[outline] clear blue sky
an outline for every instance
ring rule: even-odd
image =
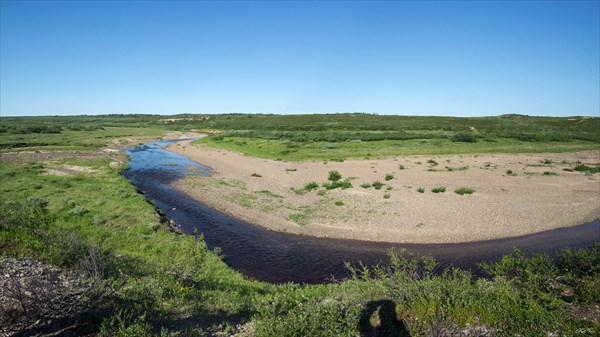
[[[374,112],[383,114],[478,116],[512,113],[554,116],[585,115],[598,116],[600,112],[600,9],[598,1],[568,2],[166,2],[119,1],[83,2],[1,2],[0,28],[0,112],[1,116],[26,115],[133,113],[305,113]]]

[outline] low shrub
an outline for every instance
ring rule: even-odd
[[[372,183],[372,185],[375,189],[380,190],[383,186],[384,184],[379,181],[376,181]]]
[[[334,170],[330,171],[329,170],[328,176],[328,180],[335,182],[340,180],[342,176],[341,175],[338,171]]]
[[[572,169],[579,172],[588,172],[593,174],[594,173],[599,173],[600,171],[600,165],[594,166],[590,166],[583,164],[578,164]]]
[[[434,193],[442,193],[446,191],[446,188],[444,187],[435,187],[430,190]]]
[[[467,187],[462,187],[455,189],[454,193],[461,195],[469,194],[473,194],[475,191],[475,189]]]
[[[346,179],[342,181],[336,181],[329,183],[323,183],[322,186],[323,187],[328,190],[330,190],[338,188],[344,189],[351,188],[352,186],[352,184],[350,180]]]
[[[387,181],[394,179],[394,175],[392,174],[386,174],[384,178],[386,182]]]
[[[313,189],[317,189],[319,186],[319,184],[313,181],[309,182],[310,183],[305,184],[304,189],[308,191],[312,191]]]
[[[456,142],[460,142],[475,143],[477,142],[477,138],[475,134],[471,133],[457,133],[451,137],[451,141]]]

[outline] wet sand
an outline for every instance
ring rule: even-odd
[[[520,236],[560,228],[575,226],[600,218],[600,175],[587,176],[580,172],[565,172],[563,168],[573,167],[577,161],[590,165],[600,162],[600,151],[569,153],[458,155],[440,156],[405,156],[376,160],[350,160],[343,162],[283,162],[246,156],[233,152],[194,145],[189,141],[169,145],[168,149],[184,155],[201,164],[211,167],[213,171],[209,177],[192,176],[173,182],[174,187],[209,207],[256,225],[277,231],[321,237],[404,243],[445,243],[470,242]],[[329,190],[319,196],[316,191],[299,194],[292,189],[299,190],[309,181],[326,182],[330,170],[338,170],[343,177],[352,179],[353,188]],[[475,194],[458,196],[453,190],[461,187],[475,188]],[[381,190],[359,187],[364,183],[371,183],[377,180],[385,184]],[[438,186],[447,188],[445,193],[432,194],[431,189]],[[394,179],[385,182],[385,174],[394,174]],[[439,164],[433,167],[428,160],[434,160]],[[516,176],[508,175],[506,170],[511,170]],[[547,158],[553,164],[542,164]],[[335,202],[342,202],[343,206],[336,206]],[[544,175],[545,171],[557,175]],[[422,186],[424,193],[416,191]]]

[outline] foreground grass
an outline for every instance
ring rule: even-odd
[[[199,325],[204,328],[247,317],[256,295],[275,288],[268,284],[250,281],[224,264],[219,257],[208,250],[201,238],[174,234],[160,221],[154,209],[117,170],[109,168],[109,164],[114,158],[107,157],[102,160],[66,159],[71,165],[79,165],[97,170],[94,176],[83,174],[64,176],[44,175],[44,164],[33,162],[1,162],[0,176],[2,181],[0,247],[1,255],[33,257],[62,267],[74,267],[89,246],[98,248],[107,258],[106,277],[122,282],[110,304],[120,310],[118,319],[125,319],[125,326],[136,326],[146,321],[176,329],[176,322],[189,318],[189,328],[195,328],[195,315],[202,315]],[[19,225],[14,222],[41,214],[47,221],[38,221],[34,218],[31,224]],[[111,314],[98,313],[100,322],[110,322]],[[45,211],[37,208],[47,203]]]
[[[175,336],[208,335],[242,332],[247,336],[428,336],[449,335],[538,336],[552,334],[571,336],[599,335],[598,317],[590,318],[580,313],[600,303],[600,246],[562,252],[556,264],[545,255],[526,258],[518,251],[496,263],[484,267],[491,277],[484,279],[474,278],[470,272],[454,269],[438,272],[434,260],[417,258],[404,251],[392,251],[390,265],[355,269],[353,278],[326,285],[274,285],[250,280],[228,267],[217,254],[208,250],[201,237],[173,234],[157,215],[156,211],[119,172],[121,168],[109,164],[124,161],[122,155],[106,154],[92,158],[67,156],[61,158],[59,154],[51,160],[0,160],[0,255],[34,258],[65,269],[77,269],[91,247],[100,252],[106,265],[102,276],[112,290],[101,301],[74,316],[79,335],[128,336],[171,335]],[[87,149],[97,148],[114,137],[133,133],[139,137],[152,136],[156,129],[137,129],[133,131],[115,130],[116,134],[91,139]],[[61,176],[47,175],[44,168],[62,164],[77,165],[93,170],[93,174],[83,173]],[[84,141],[90,132],[73,131],[72,138]],[[13,135],[2,135],[2,141],[12,145]],[[57,140],[58,145],[80,146],[63,142]]]

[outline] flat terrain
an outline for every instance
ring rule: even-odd
[[[426,243],[467,242],[517,236],[558,228],[582,224],[600,217],[600,177],[570,170],[578,164],[596,165],[600,160],[600,150],[570,153],[504,154],[476,154],[429,156],[403,156],[372,160],[288,162],[252,157],[229,151],[186,142],[171,145],[168,149],[182,154],[214,170],[211,177],[189,177],[175,183],[177,188],[209,206],[254,224],[280,231],[308,235],[376,241]],[[337,171],[352,184],[351,188],[327,189],[323,187],[331,170]],[[461,188],[474,190],[472,194],[459,195],[454,191]],[[310,191],[303,187],[310,182],[315,182],[320,186]],[[445,192],[433,193],[434,188],[445,188]],[[383,186],[376,190],[378,180]]]
[[[0,335],[163,336],[355,336],[376,334],[385,310],[394,324],[388,335],[433,336],[575,336],[600,334],[600,246],[563,250],[552,256],[526,256],[518,250],[481,269],[487,278],[477,278],[471,272],[454,268],[442,270],[432,259],[416,257],[403,250],[391,251],[389,264],[353,269],[353,278],[322,285],[270,284],[249,279],[226,265],[227,260],[218,249],[210,251],[202,237],[172,233],[168,222],[121,173],[128,160],[118,149],[165,137],[170,139],[184,136],[178,133],[164,134],[164,130],[213,134],[200,142],[206,147],[184,144],[174,149],[214,168],[214,176],[181,180],[178,185],[215,208],[282,230],[318,235],[329,229],[332,235],[348,234],[363,239],[369,225],[378,224],[375,239],[404,232],[438,237],[497,235],[495,227],[486,223],[500,217],[519,219],[504,226],[515,232],[574,224],[597,215],[600,118],[577,117],[561,118],[531,117],[514,115],[479,118],[450,118],[353,114],[281,116],[232,114],[228,115],[126,115],[51,117],[0,117]],[[453,191],[460,187],[472,188],[473,194],[458,195]],[[326,178],[335,169],[343,176],[334,183]],[[457,219],[472,226],[449,226]],[[445,193],[432,193],[434,187],[446,187]],[[528,214],[539,223],[520,221]],[[82,296],[79,289],[92,289]]]

